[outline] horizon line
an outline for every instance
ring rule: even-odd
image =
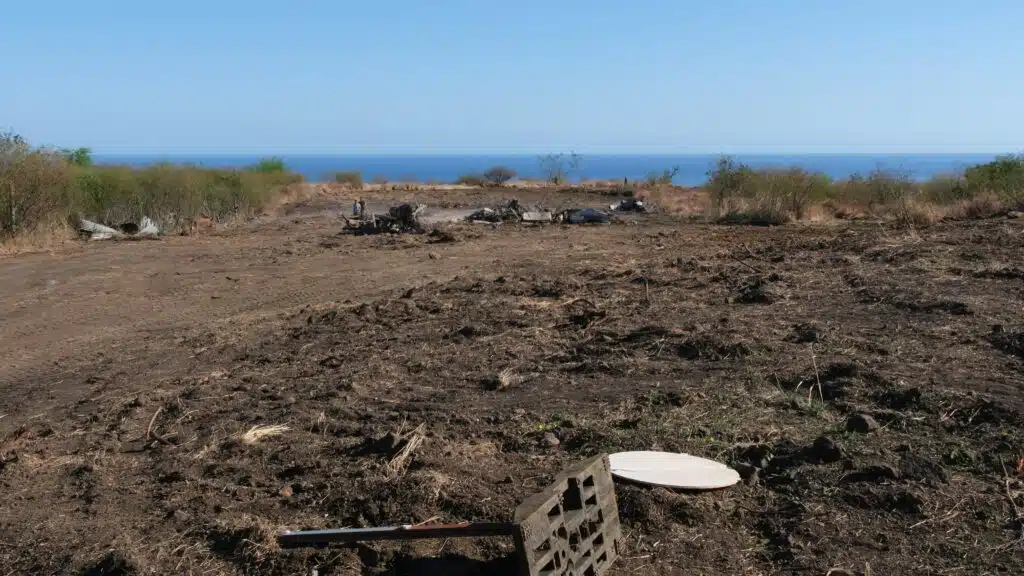
[[[664,151],[643,152],[639,151],[570,151],[556,152],[543,150],[531,151],[444,150],[428,151],[414,151],[402,150],[390,151],[368,150],[239,150],[184,149],[168,150],[103,150],[91,149],[92,156],[127,157],[135,156],[154,157],[192,157],[197,156],[220,157],[314,157],[337,156],[362,157],[454,157],[479,156],[534,157],[555,154],[575,154],[582,156],[646,157],[717,157],[740,156],[782,157],[791,156],[992,156],[1021,154],[1023,149],[996,149],[951,151],[901,150],[892,149],[873,151],[855,150],[847,151],[693,151],[682,152]]]

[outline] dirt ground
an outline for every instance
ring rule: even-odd
[[[559,470],[596,453],[633,449],[680,451],[720,460],[742,472],[744,482],[726,490],[693,494],[617,483],[624,538],[614,574],[1024,574],[1024,486],[1017,467],[1024,453],[1024,225],[1013,219],[949,223],[923,230],[898,230],[876,223],[842,223],[765,228],[713,226],[654,213],[594,226],[455,225],[436,235],[345,236],[336,217],[353,199],[323,197],[212,235],[132,243],[88,243],[55,252],[0,259],[0,574],[508,574],[511,541],[484,539],[387,543],[297,551],[278,550],[272,536],[283,529],[509,520],[517,503],[546,485]],[[414,198],[443,209],[460,209],[496,200],[494,192],[393,192],[372,202]],[[538,190],[519,194],[524,203],[606,206],[610,197]]]

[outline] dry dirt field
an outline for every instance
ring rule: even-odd
[[[449,235],[345,236],[334,213],[352,203],[321,198],[213,235],[148,242],[81,244],[50,254],[26,254],[0,259],[0,574],[488,574],[508,574],[511,541],[480,539],[378,544],[300,551],[278,551],[272,537],[279,529],[391,525],[429,521],[508,520],[516,504],[548,483],[560,469],[595,453],[634,449],[682,451],[723,461],[741,471],[745,481],[721,492],[691,493],[616,484],[625,540],[612,574],[1024,574],[1024,485],[1017,466],[1024,454],[1024,226],[1016,219],[950,223],[914,232],[868,222],[767,228],[713,226],[654,213],[596,226],[452,226]],[[400,194],[451,209],[497,199],[469,191]],[[602,205],[610,198],[534,191],[521,200]],[[288,428],[261,437],[248,431],[271,424]],[[408,441],[424,442],[397,459]]]

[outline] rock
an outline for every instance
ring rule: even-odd
[[[847,483],[864,482],[873,482],[878,483],[889,480],[898,480],[901,476],[900,471],[888,464],[873,464],[864,467],[847,475],[842,480]]]
[[[815,461],[823,463],[832,463],[841,460],[843,456],[842,448],[834,440],[823,436],[816,439],[808,451],[809,459]]]
[[[429,252],[428,254],[428,258],[432,260],[437,260],[441,258],[440,254],[439,254],[435,252]]]
[[[855,414],[849,418],[846,424],[847,431],[862,433],[870,433],[879,429],[880,427],[879,423],[871,416],[867,414]]]
[[[291,498],[294,492],[292,486],[284,486],[279,492],[280,496],[284,498]]]
[[[757,444],[742,447],[738,449],[736,455],[736,461],[740,463],[745,463],[757,469],[762,469],[766,468],[773,457],[771,447],[765,444]],[[734,466],[738,471],[740,469]]]
[[[793,327],[793,331],[787,339],[789,342],[796,343],[818,343],[822,338],[821,330],[809,324],[798,324]]]
[[[903,477],[911,480],[922,481],[930,483],[948,483],[950,479],[948,471],[941,465],[920,456],[910,453],[906,453],[901,456],[899,465],[899,469]]]
[[[561,443],[558,437],[554,433],[548,432],[543,435],[542,440],[543,444],[549,447],[558,447]]]
[[[1024,217],[1024,212],[1016,211],[1009,211],[1007,214],[1007,218],[1014,219],[1018,219]]]
[[[502,484],[511,484],[515,481],[511,475],[507,475],[499,482]]]
[[[742,479],[752,484],[757,482],[759,474],[759,468],[750,464],[744,463],[737,463],[732,466],[739,474]]]
[[[855,576],[855,574],[848,570],[840,568],[832,568],[827,571],[827,576]]]

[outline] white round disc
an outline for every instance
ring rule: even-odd
[[[609,459],[612,474],[617,477],[645,484],[674,488],[691,489],[715,489],[731,486],[739,482],[740,476],[736,471],[718,462],[686,454],[648,451],[613,453]]]

